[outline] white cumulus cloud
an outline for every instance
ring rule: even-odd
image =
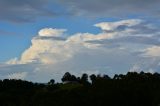
[[[60,36],[67,30],[65,29],[59,29],[47,28],[43,28],[45,29],[41,29],[38,34],[40,35],[38,36]]]

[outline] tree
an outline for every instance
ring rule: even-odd
[[[77,81],[77,79],[75,75],[72,75],[68,72],[66,72],[61,80],[63,81],[61,82],[70,81]]]
[[[77,81],[77,79],[75,75],[71,75],[71,81]]]
[[[103,75],[103,79],[107,79],[105,80],[112,79],[107,75]]]
[[[91,74],[93,75],[90,75],[90,79],[92,82],[92,84],[95,83],[96,79],[96,75],[95,74]]]
[[[81,77],[80,83],[81,82],[84,86],[89,86],[90,84],[88,81],[88,74],[84,73]]]
[[[116,74],[115,74],[113,79],[119,79],[119,76]]]
[[[71,81],[72,77],[72,75],[68,72],[66,72],[62,78],[62,80],[61,78],[62,82],[69,81]]]
[[[47,83],[50,85],[54,85],[55,84],[55,80],[53,79],[52,79]]]
[[[84,73],[81,78],[81,81],[84,82],[88,82],[88,75],[85,73]]]

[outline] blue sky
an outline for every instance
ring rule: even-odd
[[[111,0],[83,0],[79,1],[73,0],[33,0],[35,1],[27,0],[0,0],[0,52],[0,78],[10,78],[23,79],[42,82],[47,82],[50,78],[54,78],[60,81],[60,77],[67,71],[71,72],[74,74],[79,75],[83,73],[108,74],[112,76],[117,73],[125,73],[128,71],[139,71],[143,70],[147,72],[159,72],[160,67],[160,38],[159,34],[160,18],[159,12],[160,0],[141,0],[137,1],[133,0],[121,0],[117,1]]]

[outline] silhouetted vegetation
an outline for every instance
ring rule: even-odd
[[[107,75],[95,75],[93,74],[89,76],[87,74],[83,74],[81,77],[77,77],[68,73],[67,71],[62,78],[62,83],[55,83],[55,79],[51,79],[48,83],[44,84],[30,82],[26,81],[9,79],[0,80],[0,106],[160,106],[160,74],[158,73],[153,73],[155,74],[140,72],[141,73],[133,72],[129,72],[125,75],[122,74],[118,75],[117,74],[112,78],[111,78]]]

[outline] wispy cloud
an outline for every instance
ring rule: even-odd
[[[58,1],[62,4],[68,7],[68,11],[69,11],[75,15],[79,16],[84,15],[82,16],[95,17],[125,17],[130,15],[134,16],[153,17],[159,17],[159,11],[160,1],[158,0],[135,0],[117,0],[119,1],[111,0],[82,0],[78,1],[72,0],[68,0],[67,2],[64,0],[56,0]]]
[[[50,0],[36,0],[32,1],[28,0],[11,0],[13,1],[7,0],[0,0],[0,14],[1,12],[0,19],[2,21],[6,21],[19,23],[30,22],[37,20],[35,19],[37,18],[41,16],[41,17],[46,16],[51,16],[49,17],[55,16],[56,13],[55,12],[50,10],[46,8],[46,4],[47,6]]]
[[[1,12],[0,19],[2,21],[6,21],[20,23],[32,22],[38,19],[43,17],[47,17],[62,16],[69,16],[73,17],[73,16],[94,17],[94,18],[101,17],[99,18],[106,17],[118,18],[131,17],[129,16],[135,17],[135,16],[140,18],[151,17],[159,17],[159,11],[160,1],[158,0],[137,0],[139,1],[131,0],[120,0],[116,1],[112,0],[82,0],[78,1],[72,0],[45,0],[20,0],[11,0],[13,1],[7,0],[0,0],[0,14]]]

